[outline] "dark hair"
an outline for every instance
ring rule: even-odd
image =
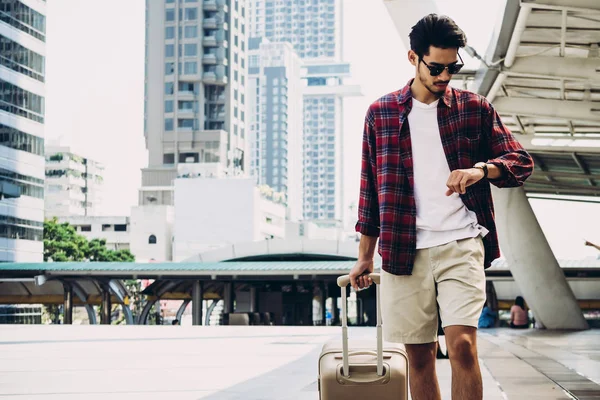
[[[436,14],[429,14],[417,22],[413,27],[409,35],[411,48],[420,58],[429,54],[429,47],[432,46],[445,49],[450,48],[460,48],[465,47],[467,43],[467,39],[465,34],[452,19],[446,16],[439,16]]]
[[[523,310],[525,309],[525,305],[524,298],[520,296],[517,296],[515,300],[515,305],[520,306]]]

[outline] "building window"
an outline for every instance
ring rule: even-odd
[[[172,75],[174,72],[174,63],[170,62],[171,63],[165,63],[165,75]]]
[[[198,13],[197,12],[197,8],[186,8],[185,11],[185,19],[186,21],[190,21],[197,20]]]
[[[175,27],[166,27],[165,30],[165,39],[174,39],[175,35]]]
[[[184,31],[185,38],[197,38],[198,36],[198,27],[194,25],[195,26],[185,26]]]
[[[38,95],[32,93],[8,82],[4,81],[0,78],[0,110],[30,119],[37,122],[44,123],[44,98]]]
[[[173,119],[171,118],[166,118],[165,121],[165,131],[172,131],[173,129]]]
[[[13,41],[1,35],[0,36],[0,53],[2,56],[0,59],[0,64],[17,72],[21,73],[38,80],[44,83],[44,57]]]
[[[179,82],[178,89],[180,93],[186,92],[191,93],[198,94],[199,89],[199,85],[197,83],[189,82]]]
[[[185,56],[197,56],[197,44],[185,44],[184,46]]]
[[[165,19],[168,23],[169,22],[175,21],[175,10],[173,9],[167,9],[166,12]]]
[[[198,129],[198,120],[196,119],[178,119],[178,128]]]
[[[150,235],[148,239],[148,244],[155,244],[157,243],[157,239],[155,235]]]
[[[165,85],[165,95],[172,95],[174,92],[174,86],[173,82],[166,82]]]
[[[40,40],[45,42],[46,21],[45,16],[32,9],[20,1],[12,0],[4,1],[0,2],[0,20]]]
[[[165,113],[169,113],[173,112],[173,100],[169,100],[165,101],[165,107],[164,111]]]
[[[110,224],[102,224],[102,231],[105,232],[107,231],[111,231],[112,225]]]
[[[44,155],[44,139],[37,137],[7,126],[0,124],[0,146],[4,146],[42,156]]]
[[[172,44],[167,44],[169,45],[165,45],[165,57],[174,57],[174,45]]]
[[[250,55],[249,58],[249,67],[251,68],[255,68],[261,66],[259,65],[260,61],[260,57],[257,55]]]
[[[84,232],[90,232],[92,231],[91,226],[92,225],[82,225],[81,227],[81,231]]]
[[[163,164],[168,165],[170,165],[174,164],[174,154],[172,153],[167,153],[163,155]]]
[[[126,232],[127,230],[127,225],[125,224],[115,224],[114,229],[115,232]]]
[[[197,74],[198,71],[196,62],[185,62],[184,65],[184,74]]]

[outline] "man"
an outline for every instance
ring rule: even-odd
[[[438,306],[452,367],[452,399],[482,399],[482,383],[476,348],[476,330],[479,317],[486,299],[484,270],[500,255],[489,183],[502,187],[519,187],[532,172],[533,161],[503,124],[492,105],[480,95],[448,87],[449,79],[463,67],[459,49],[466,45],[465,33],[450,18],[433,14],[423,18],[411,30],[408,58],[416,71],[415,77],[402,89],[382,97],[370,106],[364,124],[359,210],[356,230],[362,234],[359,249],[359,259],[350,274],[352,286],[358,290],[372,284],[366,274],[373,271],[373,259],[377,238],[382,259],[382,309],[385,340],[405,343],[410,362],[410,387],[413,400],[441,399],[435,370]]]

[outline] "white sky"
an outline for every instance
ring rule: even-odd
[[[137,204],[137,191],[141,181],[140,169],[146,165],[147,159],[143,134],[144,61],[144,0],[53,0],[47,3],[46,114],[46,141],[58,140],[86,156],[104,163],[106,167],[103,205],[99,211],[104,215],[128,215],[130,207]],[[415,74],[407,60],[406,51],[381,0],[343,0],[344,4],[344,57],[352,66],[352,77],[347,83],[361,85],[364,97],[345,100],[345,150],[344,154],[346,207],[358,198],[362,119],[369,104],[382,95],[400,88]],[[592,204],[539,200],[531,200],[534,210],[555,254],[561,258],[580,258],[597,255],[597,251],[583,246],[584,238],[600,242],[600,204]],[[466,33],[470,44],[481,54],[485,54],[498,9],[503,5],[504,0],[436,0],[440,13],[450,15]],[[488,19],[482,15],[495,15]]]

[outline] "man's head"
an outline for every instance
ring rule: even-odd
[[[414,25],[409,35],[411,48],[408,54],[409,61],[416,67],[416,80],[434,95],[440,96],[444,93],[453,73],[457,73],[462,63],[457,49],[464,47],[467,42],[465,33],[459,28],[453,20],[446,16],[439,16],[435,14],[428,14]]]

